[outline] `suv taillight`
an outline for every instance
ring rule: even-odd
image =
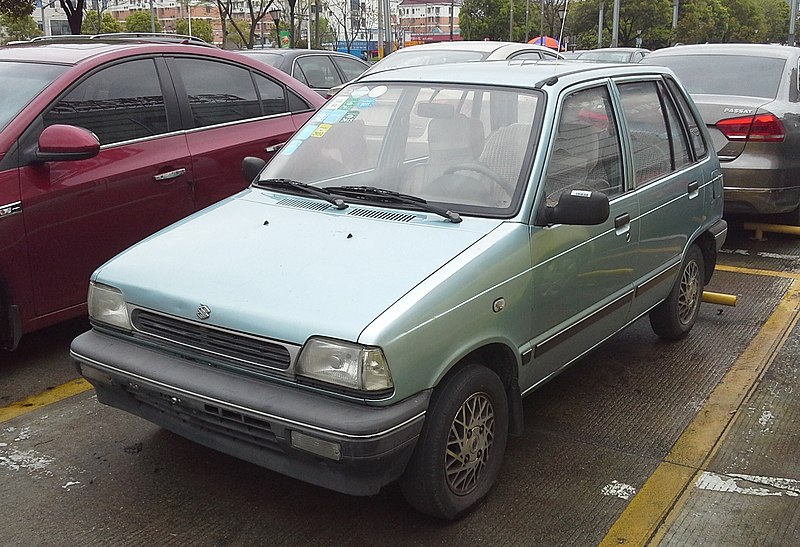
[[[728,139],[737,141],[746,140],[764,142],[782,142],[785,136],[785,132],[782,122],[774,114],[768,113],[749,116],[725,119],[717,122],[716,126]]]

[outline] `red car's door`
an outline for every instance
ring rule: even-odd
[[[105,261],[132,244],[190,213],[194,209],[191,162],[185,135],[175,131],[179,126],[173,87],[161,83],[167,75],[162,59],[145,58],[124,62],[101,68],[84,79],[56,102],[38,121],[38,130],[29,131],[25,139],[35,141],[42,127],[54,124],[67,124],[87,128],[97,135],[102,146],[99,156],[87,160],[29,163],[21,168],[21,199],[26,229],[36,316],[84,304],[90,273]]]
[[[242,190],[249,184],[240,174],[242,161],[247,155],[269,160],[313,111],[314,106],[289,89],[281,82],[242,66],[223,61],[185,58],[177,57],[169,60],[170,70],[175,80],[179,97],[189,97],[182,112],[188,130],[186,135],[193,165],[196,206],[201,208]]]

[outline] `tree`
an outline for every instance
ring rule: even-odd
[[[33,0],[0,0],[0,15],[6,15],[12,17],[10,18],[19,19],[31,15],[34,9],[35,5]]]
[[[4,14],[0,16],[0,44],[5,45],[8,41],[27,40],[41,35],[41,31],[36,22],[29,14],[21,17],[14,17]]]
[[[785,43],[788,37],[790,14],[790,6],[783,0],[756,0],[756,3],[759,7],[764,15],[764,20],[766,28],[764,35],[761,39],[765,42],[774,43]]]
[[[150,12],[143,11],[139,11],[131,14],[125,21],[125,32],[151,32],[152,30]],[[155,32],[161,32],[162,28],[157,18],[154,20],[155,26]]]
[[[209,43],[213,43],[213,32],[211,22],[207,19],[192,19],[192,24],[191,35],[189,32],[189,23],[187,19],[181,19],[176,21],[176,33],[183,35],[190,35],[201,39]]]
[[[122,32],[122,26],[110,13],[106,12],[102,13],[102,17],[96,10],[88,10],[82,22],[81,33],[86,34],[115,33]]]
[[[618,31],[618,46],[635,47],[640,38],[642,47],[653,49],[670,45],[673,0],[641,0],[636,2],[620,3]],[[597,29],[600,0],[586,0],[574,6],[570,3],[570,12],[567,19],[572,33],[578,35],[578,46],[582,48],[597,47]],[[606,0],[603,24],[603,45],[610,46],[613,29],[612,4]]]
[[[690,2],[685,2],[680,4],[678,23],[675,35],[675,42],[688,43],[721,42],[728,26],[729,15],[728,11],[721,0],[694,0]]]
[[[504,8],[505,0],[464,0],[459,15],[459,24],[462,36],[466,40],[480,40],[487,38],[494,40],[507,38],[509,17],[508,10]]]
[[[255,36],[260,23],[266,16],[269,11],[273,6],[275,0],[244,0],[247,15],[247,19],[241,20],[234,19],[232,15],[234,7],[234,0],[216,0],[217,5],[223,25],[223,44],[229,40],[242,46],[252,49],[255,44]],[[239,37],[235,39],[228,34],[235,34]],[[225,24],[226,18],[229,24]]]
[[[74,35],[78,35],[82,33],[82,22],[85,5],[85,0],[59,0],[60,5],[66,15],[70,28],[71,33]]]

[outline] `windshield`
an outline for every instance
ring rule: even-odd
[[[0,131],[4,129],[24,107],[46,87],[60,75],[68,69],[64,66],[16,62],[0,62],[0,110]]]
[[[533,151],[530,143],[535,116],[541,102],[539,92],[485,87],[450,86],[423,84],[370,84],[356,83],[345,88],[325,105],[294,136],[261,174],[261,180],[288,179],[317,187],[352,186],[376,187],[420,198],[462,212],[482,214],[507,214],[523,189],[527,164]]]
[[[364,74],[369,74],[395,68],[465,62],[485,60],[489,55],[489,52],[485,52],[468,50],[438,50],[422,49],[418,50],[412,46],[395,52],[380,61],[368,69]]]
[[[784,59],[759,56],[733,55],[675,55],[646,57],[641,63],[663,65],[673,70],[682,82],[690,94],[715,94],[753,97],[776,98],[785,63]]]

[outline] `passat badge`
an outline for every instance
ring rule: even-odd
[[[196,314],[199,319],[204,320],[210,317],[212,312],[211,308],[204,304],[202,304],[197,310]]]

